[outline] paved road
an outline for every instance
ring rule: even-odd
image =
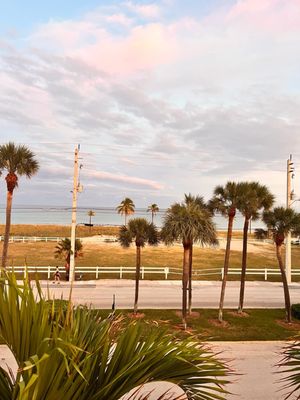
[[[222,352],[220,357],[230,363],[230,365],[238,375],[231,378],[233,382],[227,388],[232,394],[227,396],[227,400],[279,400],[284,399],[284,391],[280,391],[279,375],[275,373],[278,371],[276,365],[281,357],[279,353],[280,349],[285,345],[285,342],[214,342],[210,344],[213,349],[218,352]],[[15,372],[16,366],[13,356],[5,346],[0,346],[0,366],[7,368],[8,364]],[[150,399],[155,400],[159,397],[154,394],[165,392],[165,386],[159,386]],[[297,399],[294,395],[290,400]],[[176,393],[180,394],[183,392],[179,391]]]
[[[114,293],[116,296],[116,307],[120,309],[131,308],[133,304],[134,292],[134,280],[97,280],[99,281],[81,282],[76,282],[73,291],[73,298],[76,303],[92,304],[96,308],[111,308],[112,300]],[[139,303],[140,308],[180,309],[181,305],[181,281],[141,281]],[[267,282],[247,282],[245,294],[245,308],[280,308],[284,307],[283,289],[281,283]],[[198,281],[193,283],[193,304],[195,308],[217,308],[220,294],[220,282],[208,281]],[[225,307],[232,308],[237,307],[239,292],[239,282],[228,282],[226,292]],[[60,299],[62,293],[65,298],[68,298],[69,289],[69,285],[63,282],[59,285],[50,284],[50,295]],[[300,283],[295,283],[290,285],[290,293],[292,303],[300,302]],[[47,283],[43,283],[43,286],[46,293]]]

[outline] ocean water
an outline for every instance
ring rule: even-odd
[[[71,208],[47,206],[14,206],[12,213],[12,224],[44,224],[67,225],[71,224]],[[83,207],[77,209],[77,224],[89,223],[89,219],[87,212],[92,209],[95,213],[95,216],[91,218],[94,225],[120,225],[124,224],[124,216],[119,215],[114,208],[81,208]],[[218,230],[227,230],[227,219],[222,217],[221,215],[215,215],[214,220]],[[142,217],[151,221],[151,214],[145,209],[137,209],[133,217]],[[154,216],[154,222],[158,227],[162,226],[164,214],[165,210],[162,210]],[[234,230],[241,230],[243,226],[243,215],[237,214],[234,224]],[[5,206],[0,206],[0,224],[5,224]],[[264,227],[263,223],[260,221],[252,221],[252,229]]]

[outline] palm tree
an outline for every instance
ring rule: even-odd
[[[154,220],[154,216],[158,213],[156,212],[159,212],[159,208],[157,204],[154,203],[154,204],[149,205],[147,211],[150,212],[151,212],[151,221],[153,224]]]
[[[68,282],[69,278],[70,263],[71,251],[71,241],[69,238],[65,238],[60,240],[55,249],[56,249],[54,254],[56,259],[57,258],[64,258],[65,260],[66,279]],[[82,256],[82,255],[81,251],[83,246],[81,240],[76,238],[75,243],[75,258]]]
[[[14,190],[18,185],[19,177],[22,176],[29,178],[36,174],[39,168],[39,164],[35,158],[35,154],[25,146],[21,145],[16,145],[12,142],[0,146],[0,170],[4,170],[8,173],[5,178],[7,186],[6,221],[2,257],[2,268],[6,268],[11,222],[11,217],[12,203]]]
[[[80,305],[74,307],[70,301],[48,300],[44,297],[38,281],[36,282],[37,292],[27,279],[22,283],[7,274],[7,285],[2,278],[0,285],[0,318],[1,340],[12,352],[18,367],[15,376],[0,366],[0,396],[2,400],[17,399],[111,400],[119,399],[148,382],[165,381],[176,383],[192,399],[224,399],[226,394],[225,386],[228,382],[229,368],[213,354],[209,348],[192,337],[178,340],[171,334],[152,324],[147,324],[147,335],[143,324],[134,322],[124,324],[121,318],[113,317],[103,319],[97,311]],[[134,398],[145,399],[138,393]]]
[[[89,217],[89,231],[91,232],[92,221],[92,217],[95,216],[95,212],[93,210],[89,210],[87,214]]]
[[[248,237],[249,221],[252,220],[256,221],[259,217],[259,212],[270,209],[274,202],[274,197],[269,190],[265,185],[261,185],[257,182],[245,182],[241,184],[241,196],[238,208],[244,217],[243,238],[242,263],[241,275],[240,294],[238,310],[239,314],[243,312],[244,299],[245,285],[247,262],[247,245]]]
[[[159,242],[159,237],[157,229],[155,225],[149,222],[144,218],[137,218],[129,220],[128,227],[124,225],[120,228],[118,240],[122,247],[128,248],[132,242],[135,242],[136,248],[136,266],[135,289],[134,314],[136,314],[138,309],[139,285],[141,262],[141,248],[145,246],[145,244],[153,245],[157,245]]]
[[[191,245],[189,251],[189,272],[188,293],[188,314],[191,315],[192,311],[192,281],[193,259],[193,242],[192,240]],[[198,206],[205,211],[209,211],[208,207],[205,202],[202,196],[194,196],[190,194],[185,194],[185,198],[184,201],[186,205],[195,206],[199,205]]]
[[[131,199],[129,198],[125,198],[116,209],[118,213],[125,216],[125,227],[127,224],[127,216],[130,215],[134,214],[135,209],[135,205]]]
[[[189,278],[190,262],[190,250],[193,245],[193,243],[198,242],[204,245],[214,245],[217,243],[215,226],[212,221],[211,214],[197,203],[198,196],[191,201],[187,201],[180,203],[175,203],[168,209],[164,218],[164,224],[161,232],[161,236],[165,244],[169,245],[179,240],[181,241],[184,249],[183,253],[182,296],[182,321],[185,329],[187,325],[186,321],[187,313],[187,291]],[[187,195],[185,199],[189,198]]]
[[[288,233],[290,233],[298,235],[300,231],[300,215],[293,210],[289,208],[277,207],[270,211],[265,211],[263,214],[263,221],[271,231],[273,235],[273,239],[275,243],[276,247],[276,255],[281,274],[284,291],[285,306],[286,312],[286,316],[287,322],[291,323],[291,308],[289,290],[284,266],[282,258],[282,246],[286,237]]]
[[[225,253],[224,264],[224,270],[220,297],[219,308],[219,313],[218,318],[221,323],[223,320],[223,312],[225,293],[228,272],[231,240],[232,236],[233,224],[237,209],[240,200],[241,190],[241,184],[229,181],[225,186],[218,186],[214,189],[214,193],[212,198],[209,202],[209,207],[212,212],[220,212],[224,217],[228,218],[227,241]]]
[[[254,235],[255,239],[260,240],[264,240],[269,238],[269,234],[268,230],[267,230],[260,228],[256,228],[254,232]]]

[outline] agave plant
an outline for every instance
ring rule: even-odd
[[[141,324],[134,322],[124,326],[121,320],[111,317],[101,320],[97,311],[81,306],[75,307],[69,302],[56,302],[47,300],[42,293],[37,280],[34,286],[25,279],[21,285],[17,283],[15,277],[6,275],[0,282],[0,337],[11,350],[18,365],[15,378],[0,367],[0,386],[1,400],[72,400],[117,400],[132,390],[148,382],[167,381],[179,385],[190,399],[223,399],[226,392],[224,387],[228,381],[229,368],[222,362],[204,345],[190,338],[179,341],[160,329],[150,326],[146,334]]]

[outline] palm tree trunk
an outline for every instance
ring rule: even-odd
[[[152,213],[152,222],[153,224],[154,216],[154,212],[152,211],[151,215]]]
[[[243,235],[243,240],[242,261],[241,279],[240,286],[240,294],[238,312],[241,313],[243,312],[244,299],[245,285],[246,274],[247,262],[247,245],[248,235],[249,221],[250,219],[246,217],[244,222]]]
[[[138,310],[138,306],[139,288],[140,271],[141,263],[141,248],[140,246],[136,246],[136,269],[135,288],[135,293],[134,310],[134,314],[136,314]]]
[[[188,294],[188,314],[191,315],[192,311],[192,270],[193,252],[193,245],[191,245],[189,249],[189,275]]]
[[[13,195],[13,191],[8,190],[7,193],[6,215],[6,221],[4,239],[2,257],[2,268],[5,269],[7,265],[7,258],[9,242],[10,231],[11,223],[11,214]]]
[[[230,249],[232,234],[234,216],[230,215],[228,221],[227,241],[225,254],[224,265],[224,271],[221,289],[220,299],[219,306],[219,313],[218,318],[221,323],[223,320],[223,312],[225,293],[227,279],[229,263]]]
[[[127,226],[127,213],[125,211],[125,226]]]
[[[189,276],[189,248],[190,246],[184,244],[183,266],[182,285],[182,322],[185,330],[187,326],[186,318],[187,316],[187,292]]]
[[[89,233],[91,233],[91,221],[92,217],[90,214],[89,219]]]
[[[66,281],[69,281],[70,279],[70,259],[71,255],[72,254],[68,253],[66,258],[65,261],[66,261],[65,264],[66,277]]]
[[[276,244],[276,254],[279,266],[281,273],[282,280],[284,291],[285,306],[286,312],[286,319],[289,324],[291,321],[291,310],[290,297],[286,274],[282,259],[281,251],[282,249],[281,245]]]

